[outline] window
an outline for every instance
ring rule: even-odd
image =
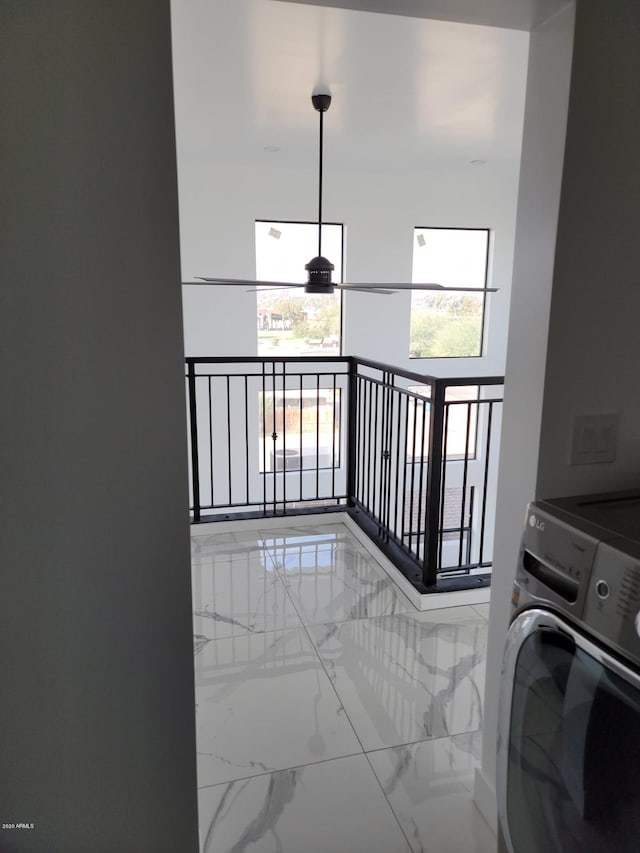
[[[444,294],[417,290],[412,292],[410,331],[410,358],[445,357],[476,357],[482,355],[482,344],[486,293],[453,292]],[[487,286],[489,230],[483,229],[415,228],[414,235],[412,281],[435,283],[451,288],[458,287],[483,288]]]
[[[331,295],[309,295],[301,288],[274,290],[263,288],[257,292],[257,324],[258,356],[341,355],[341,295],[338,291]],[[255,221],[256,273],[258,279],[291,282],[304,282],[306,277],[305,265],[318,254],[318,232],[316,223],[278,222]],[[333,279],[336,283],[342,280],[343,225],[330,223],[322,227],[322,252],[334,265]]]
[[[313,388],[282,390],[274,392],[259,393],[259,412],[260,472],[313,470],[340,467],[342,407],[341,388],[324,388],[319,386]]]

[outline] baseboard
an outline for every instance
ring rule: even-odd
[[[211,520],[191,524],[190,531],[192,536],[202,536],[220,533],[237,532],[252,530],[275,530],[285,528],[298,528],[343,523],[346,516],[344,510],[324,513],[280,516],[263,516],[251,518],[233,519],[223,521]]]
[[[372,555],[398,587],[418,610],[424,611],[444,608],[448,607],[486,603],[490,601],[490,587],[434,594],[421,594],[413,586],[385,555],[381,552],[367,535],[350,516],[346,511],[343,515],[343,522],[357,539]]]
[[[496,792],[494,787],[487,777],[482,767],[475,769],[474,790],[473,799],[478,810],[494,833],[497,835],[498,826],[497,815],[497,801]]]
[[[485,603],[490,602],[490,587],[433,594],[421,594],[413,586],[362,530],[346,511],[333,511],[309,515],[266,516],[246,519],[232,519],[224,521],[205,521],[191,525],[191,535],[195,537],[215,534],[253,530],[275,530],[285,528],[299,528],[334,524],[344,524],[353,535],[379,564],[394,583],[417,609],[423,611],[466,605]]]
[[[346,511],[344,512],[342,521],[352,534],[380,565],[395,584],[404,594],[417,609],[421,609],[420,604],[421,595],[393,564],[376,546],[368,536],[361,529]]]

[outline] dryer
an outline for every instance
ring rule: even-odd
[[[497,787],[501,849],[514,853],[639,853],[640,844],[640,491],[532,502],[528,508],[512,598],[512,617],[505,647],[499,717]]]

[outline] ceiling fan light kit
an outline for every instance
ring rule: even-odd
[[[343,291],[364,292],[390,295],[399,290],[413,290],[467,292],[480,293],[495,292],[498,288],[447,287],[434,283],[332,283],[332,274],[335,265],[322,255],[322,211],[323,189],[323,136],[324,130],[323,115],[330,107],[332,98],[330,93],[315,88],[311,98],[314,109],[319,113],[319,153],[318,230],[318,255],[310,260],[305,266],[307,273],[307,282],[299,283],[204,277],[196,276],[200,280],[209,284],[233,285],[242,286],[252,285],[252,291],[258,286],[279,289],[304,286],[304,291],[309,294],[332,294],[336,288]]]

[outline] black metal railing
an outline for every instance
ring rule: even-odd
[[[503,377],[438,379],[355,358],[352,368],[353,391],[350,447],[353,473],[349,491],[350,502],[366,516],[361,522],[396,564],[402,555],[408,560],[405,574],[431,588],[441,579],[473,575],[480,584],[492,562],[495,495],[502,401]]]
[[[272,515],[345,510],[419,589],[447,589],[462,577],[464,586],[486,584],[491,561],[503,377],[439,379],[352,357],[270,358],[210,358],[186,358],[186,372],[189,430],[191,511],[194,522],[250,515]]]

